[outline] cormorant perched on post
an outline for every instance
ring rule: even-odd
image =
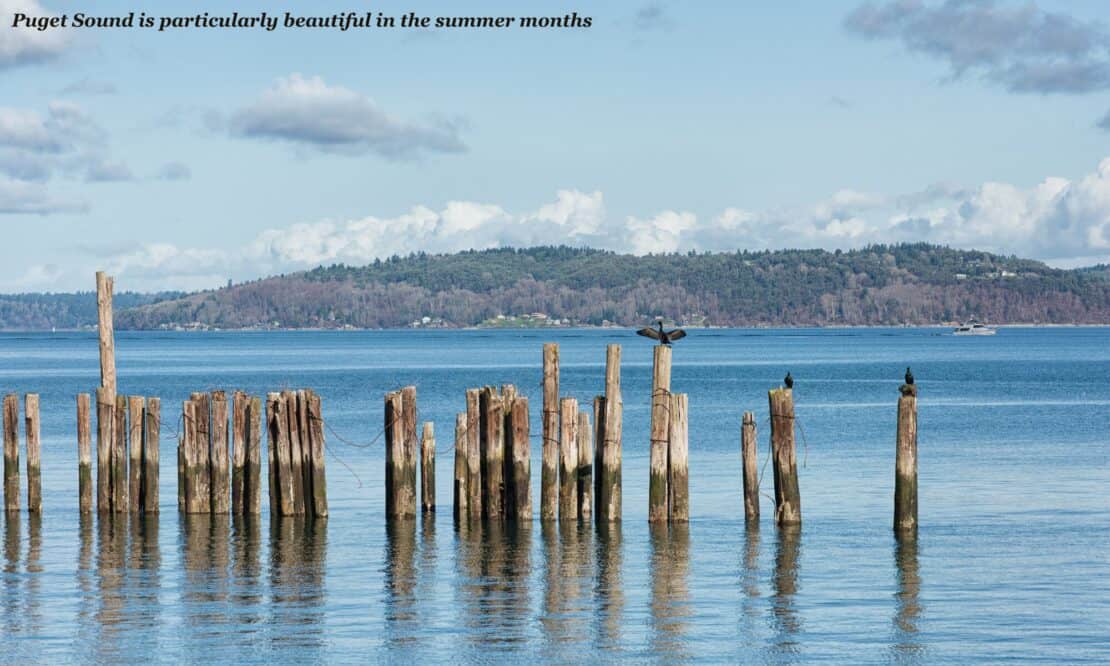
[[[914,377],[909,367],[907,366],[904,378],[905,378],[905,384],[910,385],[914,385]]]
[[[789,370],[784,379],[784,383],[787,389],[792,389],[793,387],[794,381],[792,376]]]
[[[673,342],[686,336],[685,330],[679,329],[674,329],[670,331],[664,331],[661,319],[658,323],[658,329],[654,329],[650,327],[646,327],[637,331],[638,336],[639,335],[657,340],[663,345],[669,345]]]

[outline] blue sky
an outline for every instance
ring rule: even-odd
[[[559,242],[634,252],[859,246],[874,242],[923,240],[1036,257],[1062,267],[1110,260],[1110,10],[1101,2],[722,2],[344,2],[289,3],[280,10],[315,16],[341,11],[500,16],[580,14],[594,19],[591,29],[472,31],[334,30],[72,30],[40,33],[10,27],[13,13],[196,15],[259,14],[273,3],[0,1],[0,291],[90,289],[97,267],[115,272],[119,289],[199,288],[337,261],[357,264],[396,253]]]

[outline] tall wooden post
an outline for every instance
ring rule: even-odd
[[[560,402],[560,442],[559,451],[560,455],[559,518],[560,522],[572,522],[577,520],[579,509],[577,495],[579,458],[578,453],[578,430],[579,426],[578,403],[575,398],[563,398]]]
[[[182,490],[179,494],[179,506],[183,505],[184,513],[198,513],[198,498],[197,479],[199,475],[198,468],[198,458],[196,450],[196,402],[190,399],[183,402],[182,409],[181,468],[182,477],[180,481]]]
[[[325,459],[325,447],[324,424],[322,413],[321,398],[312,391],[307,389],[306,394],[307,419],[308,425],[311,482],[312,491],[311,504],[313,516],[317,518],[327,517],[328,513]]]
[[[117,394],[115,407],[111,456],[111,495],[112,511],[116,513],[126,513],[130,511],[130,500],[128,470],[128,400],[126,396]]]
[[[559,459],[559,446],[561,438],[559,433],[560,415],[559,390],[559,348],[557,343],[545,343],[543,347],[543,397],[541,491],[541,520],[554,520],[558,517]]]
[[[386,394],[384,401],[384,412],[383,416],[385,451],[385,501],[387,518],[402,517],[402,509],[399,505],[399,486],[403,473],[403,443],[402,400],[400,391],[394,391]]]
[[[211,467],[211,509],[213,513],[223,515],[229,514],[230,504],[229,471],[229,444],[228,431],[229,417],[227,397],[225,391],[216,391],[212,393],[211,406],[211,448],[212,452]]]
[[[116,371],[114,349],[114,330],[112,305],[114,280],[101,271],[96,273],[99,347],[100,356],[101,386],[110,389],[114,394],[117,388],[116,381]]]
[[[417,391],[415,386],[407,386],[402,389],[403,457],[403,471],[401,499],[404,504],[404,515],[415,517],[417,510],[417,472],[419,443],[417,429]]]
[[[621,521],[622,511],[622,439],[623,405],[620,380],[621,346],[615,343],[607,346],[605,392],[601,406],[601,410],[595,418],[597,454],[594,458],[600,462],[593,471],[597,478],[597,521]]]
[[[295,516],[295,488],[292,468],[288,410],[295,405],[295,400],[290,402],[285,394],[275,393],[268,396],[273,402],[272,414],[273,420],[270,426],[270,442],[274,458],[274,481],[271,490],[277,498],[278,514],[282,516]]]
[[[491,520],[501,520],[504,516],[504,456],[502,400],[494,388],[486,386],[479,395],[480,413],[480,441],[482,457],[482,468],[483,490],[482,499],[485,516]]]
[[[671,395],[671,406],[669,418],[668,479],[669,497],[669,518],[671,522],[689,522],[688,439],[688,395],[675,393]]]
[[[91,437],[91,399],[89,394],[83,393],[77,395],[77,432],[78,456],[79,508],[81,514],[91,513],[93,505],[92,474]]]
[[[249,403],[248,420],[249,427],[247,441],[248,448],[247,455],[245,489],[246,501],[245,512],[258,515],[261,511],[261,438],[263,418],[263,410],[260,396],[252,396]]]
[[[581,411],[578,418],[577,445],[578,458],[577,481],[578,516],[581,521],[588,523],[592,517],[593,489],[592,466],[593,453],[591,420],[588,412]]]
[[[480,420],[479,389],[467,389],[466,394],[466,421],[467,425],[466,436],[468,479],[468,508],[470,518],[474,521],[479,521],[483,515],[482,498],[482,487],[480,437]]]
[[[435,449],[434,426],[432,422],[424,422],[420,446],[421,460],[420,466],[421,470],[421,508],[424,513],[435,512],[436,507],[435,496]]]
[[[141,480],[143,471],[142,458],[145,400],[140,396],[130,396],[127,401],[129,430],[128,434],[129,458],[128,475],[129,497],[130,504],[127,510],[131,512],[139,512],[142,506],[141,493]]]
[[[894,529],[899,532],[917,530],[917,432],[916,387],[912,385],[902,385],[902,393],[898,402],[896,452],[896,465],[894,503]]]
[[[758,524],[760,508],[759,503],[759,493],[757,437],[755,418],[751,411],[743,413],[741,440],[742,450],[743,483],[745,518],[748,523]]]
[[[194,427],[193,434],[194,474],[192,484],[195,490],[194,503],[190,513],[210,513],[211,509],[211,430],[210,399],[207,393],[197,392],[192,394]]]
[[[456,521],[466,520],[468,514],[467,461],[466,440],[466,434],[467,424],[465,412],[456,414],[455,427],[455,445],[453,487],[453,516]]]
[[[800,498],[796,464],[796,451],[794,429],[794,408],[792,390],[788,388],[780,388],[769,391],[769,404],[771,419],[772,460],[773,464],[776,505],[775,517],[777,525],[796,525],[801,523]]]
[[[526,397],[517,397],[513,400],[510,410],[510,423],[512,446],[512,462],[513,514],[516,520],[523,523],[529,523],[532,519],[532,511],[530,469],[531,456],[530,445],[530,432],[528,401]]]
[[[249,398],[243,391],[234,391],[232,398],[231,456],[232,460],[231,471],[232,475],[231,484],[231,512],[235,515],[240,515],[246,512],[245,506],[247,485],[246,478],[247,445],[248,429],[247,419],[249,404]]]
[[[282,392],[282,400],[285,405],[286,426],[285,431],[287,435],[288,445],[287,457],[289,461],[292,488],[291,493],[292,511],[291,515],[303,515],[305,511],[303,456],[297,395],[295,391],[286,390]]]
[[[25,395],[24,403],[25,413],[28,489],[28,513],[40,513],[42,508],[41,469],[40,412],[40,402],[38,394],[30,393]]]
[[[143,470],[141,490],[141,495],[143,499],[143,510],[147,515],[159,513],[160,438],[160,399],[156,397],[147,398],[144,420],[143,454],[142,458]]]
[[[115,395],[112,389],[101,386],[96,389],[97,439],[97,512],[103,513],[112,511],[111,482],[111,453],[114,436],[115,412]]]
[[[666,522],[669,514],[668,501],[669,415],[670,407],[671,347],[663,345],[658,345],[654,348],[652,393],[651,402],[649,502],[648,518],[650,522]]]
[[[20,507],[19,488],[20,484],[19,461],[19,407],[17,394],[9,394],[4,397],[3,405],[4,455],[4,503],[6,511],[18,511]]]

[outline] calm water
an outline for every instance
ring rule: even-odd
[[[673,389],[690,394],[691,524],[654,530],[646,524],[650,345],[624,331],[122,334],[117,337],[120,391],[163,398],[162,515],[144,522],[80,520],[76,508],[75,392],[92,390],[98,380],[97,347],[93,335],[0,335],[0,390],[42,394],[44,513],[39,520],[20,514],[4,521],[0,586],[0,660],[9,663],[196,661],[219,662],[515,661],[894,662],[986,661],[1109,662],[1110,647],[1110,329],[1004,330],[991,339],[953,338],[935,330],[697,331],[676,346]],[[286,387],[312,387],[323,397],[328,424],[351,443],[370,444],[381,430],[382,393],[410,382],[419,388],[420,419],[437,423],[438,512],[433,520],[387,526],[384,517],[382,447],[356,448],[329,435],[328,479],[331,519],[311,524],[268,519],[248,521],[177,515],[173,435],[182,401],[193,390],[242,388],[258,394]],[[538,502],[541,345],[544,340],[562,343],[562,393],[586,401],[602,391],[605,343],[624,342],[624,522],[606,530],[545,526],[456,531],[450,512],[453,420],[470,385],[514,383],[533,400],[533,496]],[[766,393],[788,369],[795,375],[803,520],[800,532],[776,531],[766,496],[761,526],[745,530],[740,492],[739,428],[744,409],[758,413],[762,464],[767,448]],[[898,544],[890,530],[896,389],[909,363],[920,385],[920,532],[916,542]]]

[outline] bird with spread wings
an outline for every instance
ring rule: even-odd
[[[661,345],[668,345],[686,336],[685,330],[679,329],[674,329],[670,331],[665,331],[663,327],[663,321],[657,322],[658,328],[646,327],[637,331],[637,334],[646,337],[653,339],[658,340]]]

